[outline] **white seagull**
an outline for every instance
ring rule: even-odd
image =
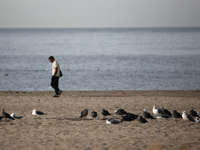
[[[196,116],[195,121],[198,123],[200,123],[200,119],[197,117]]]
[[[106,124],[117,124],[122,123],[120,121],[109,118],[109,119],[106,120]]]
[[[40,111],[38,111],[35,109],[32,110],[32,115],[45,115],[47,114]]]
[[[156,105],[154,105],[153,110],[153,114],[159,116],[165,115],[164,114],[164,112],[160,109],[158,109]]]
[[[182,117],[184,121],[188,121],[197,122],[193,119],[195,118],[193,118],[189,115],[188,115],[186,111],[183,111],[182,116]]]
[[[13,118],[20,119],[24,117],[22,116],[16,116],[15,113],[12,113],[10,116]]]

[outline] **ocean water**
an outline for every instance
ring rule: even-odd
[[[52,63],[49,62],[48,57],[53,55],[59,63],[64,76],[60,78],[60,88],[63,90],[196,90],[200,89],[200,28],[138,28],[94,29],[89,29],[0,29],[0,91],[12,90],[13,91],[48,91],[53,89],[49,88],[52,74],[51,71]],[[3,75],[8,73],[8,76]]]

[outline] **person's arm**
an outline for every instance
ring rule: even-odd
[[[55,67],[55,71],[53,76],[55,76],[57,74],[58,68],[59,67]]]

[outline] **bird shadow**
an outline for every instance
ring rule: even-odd
[[[76,121],[89,121],[94,119],[82,118],[63,118],[63,120]]]
[[[34,118],[32,119],[45,120],[63,120],[76,121],[87,121],[92,120],[94,119],[80,118],[60,118],[62,117],[54,118],[56,117],[52,118],[41,118],[37,117],[39,118]]]
[[[15,119],[22,119],[24,117],[22,116],[19,116],[15,117]]]
[[[56,119],[58,118],[42,118],[38,117],[36,118],[32,118],[35,119],[41,120],[45,119],[46,120]]]
[[[103,118],[100,120],[107,120],[109,118]]]
[[[114,116],[110,117],[106,117],[105,119],[105,117],[100,120],[106,120],[110,118],[115,119],[120,119],[120,117]]]

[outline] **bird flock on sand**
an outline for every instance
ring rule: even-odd
[[[3,107],[2,112],[2,116],[0,116],[0,120],[3,118],[5,118],[5,121],[7,121],[7,119],[15,120],[16,119],[21,119],[24,117],[22,116],[16,116],[15,113],[11,113],[11,115],[10,115],[6,112],[5,111]],[[35,109],[32,110],[32,115],[45,115],[47,114],[40,111],[38,111]]]
[[[183,119],[184,121],[188,121],[200,123],[200,113],[193,110],[193,107],[190,107],[189,114],[185,111],[182,112],[182,115],[178,112],[175,110],[172,111],[172,113],[168,110],[163,107],[162,106],[159,110],[156,105],[154,105],[152,110],[153,116],[145,109],[141,110],[143,111],[143,115],[138,115],[131,113],[127,112],[123,109],[119,109],[114,111],[114,115],[116,116],[120,116],[120,119],[118,120],[110,118],[110,116],[113,116],[108,110],[102,109],[101,113],[103,116],[103,120],[106,119],[106,124],[117,124],[121,123],[125,121],[129,121],[138,120],[139,123],[145,123],[149,122],[146,120],[151,119],[159,119],[161,118],[166,119],[171,118],[175,118],[175,122],[177,122],[179,118]],[[0,120],[4,117],[6,122],[8,118],[9,119],[13,120],[17,119],[21,119],[24,117],[22,116],[16,116],[13,112],[10,116],[8,113],[7,114],[3,108],[2,111],[2,116],[0,116]],[[35,109],[32,110],[32,115],[47,115],[47,114],[42,112]],[[81,112],[81,114],[79,118],[86,118],[87,114],[88,116],[88,111],[89,110],[85,109]],[[97,116],[97,112],[93,111],[92,111],[91,115],[94,120],[98,115]],[[109,115],[109,119],[104,117],[108,117]]]
[[[177,110],[173,110],[172,113],[168,110],[163,107],[162,106],[159,110],[156,105],[154,105],[152,110],[153,116],[145,109],[141,110],[143,111],[143,114],[142,115],[138,115],[131,113],[127,112],[123,109],[119,109],[114,111],[114,113],[116,116],[120,116],[120,118],[119,120],[113,119],[109,117],[106,121],[106,124],[117,124],[121,123],[125,121],[129,121],[138,120],[139,123],[145,123],[149,122],[146,120],[151,119],[159,119],[164,118],[162,119],[174,118],[176,123],[180,117],[182,119],[185,121],[190,121],[200,123],[200,113],[193,110],[193,107],[190,107],[189,114],[185,111],[182,112],[182,116]],[[108,110],[102,109],[101,113],[103,116],[104,117],[112,116],[114,114],[109,113],[109,111]],[[78,118],[86,118],[87,114],[88,116],[88,111],[89,110],[85,109],[81,112],[81,116]],[[93,111],[92,111],[91,115],[93,119],[97,117],[97,112]]]

